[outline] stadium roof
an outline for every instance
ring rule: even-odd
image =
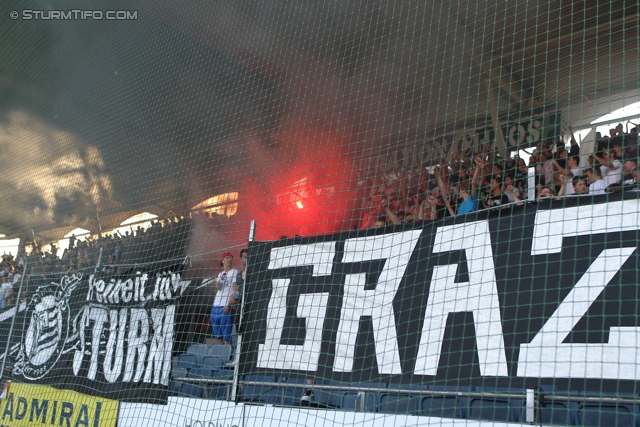
[[[277,135],[320,126],[347,136],[349,155],[379,146],[432,137],[455,129],[553,110],[562,111],[562,121],[579,129],[603,114],[639,100],[640,55],[637,2],[614,1],[406,1],[262,1],[235,0],[210,2],[93,2],[94,10],[128,10],[137,13],[137,19],[125,21],[9,19],[10,11],[46,10],[41,2],[1,2],[0,15],[3,20],[0,73],[0,186],[0,233],[16,238],[32,232],[54,239],[77,227],[111,229],[127,217],[144,210],[162,216],[171,211],[180,213],[213,195],[237,190],[253,178],[246,173],[247,158],[268,153],[275,170],[285,168],[308,150],[320,149],[303,144],[283,147]],[[86,2],[64,3],[65,10],[86,8]]]

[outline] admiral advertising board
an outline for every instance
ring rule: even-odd
[[[46,386],[10,383],[3,399],[0,399],[0,425],[4,427],[14,427],[38,425],[47,426],[78,427],[115,427],[118,415],[118,402],[113,400],[97,398],[68,390],[61,390]]]
[[[116,272],[116,268],[106,267],[97,272],[92,268],[69,275],[30,277],[27,282],[28,297],[25,309],[18,312],[10,339],[9,359],[12,363],[12,379],[17,382],[47,384],[117,400],[166,403],[174,345],[177,314],[180,300],[193,282],[181,278],[182,265],[170,266],[152,265]],[[2,321],[2,334],[7,333],[11,318]]]
[[[562,389],[636,391],[636,383],[640,378],[640,365],[637,361],[640,334],[638,289],[640,209],[638,193],[629,192],[602,196],[550,200],[498,212],[485,211],[455,218],[304,239],[250,243],[249,251],[248,290],[245,297],[241,373],[344,381],[501,386],[531,388],[551,383]]]

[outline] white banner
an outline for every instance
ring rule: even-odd
[[[325,427],[348,426],[385,427],[430,426],[451,427],[455,426],[478,427],[514,427],[522,424],[429,417],[329,410],[236,404],[232,402],[187,398],[169,397],[168,405],[160,405],[133,403],[121,403],[117,427],[273,427],[297,427],[304,426]]]

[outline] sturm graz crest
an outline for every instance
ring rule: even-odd
[[[40,286],[30,300],[26,310],[25,323],[23,328],[24,333],[20,345],[20,350],[13,371],[13,375],[20,375],[27,379],[36,380],[45,376],[57,362],[62,354],[69,335],[70,320],[69,299],[73,290],[78,286],[82,278],[82,273],[69,276],[63,276],[59,283],[54,282],[44,286]]]

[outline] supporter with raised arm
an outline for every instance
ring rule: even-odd
[[[418,212],[418,220],[433,220],[437,219],[437,200],[436,196],[432,195],[428,195],[425,199],[420,205]]]
[[[545,149],[542,153],[542,166],[541,170],[543,182],[543,185],[549,185],[553,184],[554,180],[554,170],[553,155],[549,149]]]
[[[558,147],[556,153],[555,157],[553,157],[553,162],[555,170],[563,174],[566,174],[567,162],[567,153],[566,149],[562,147]]]
[[[429,213],[429,217],[431,220],[435,220],[439,218],[443,218],[449,215],[445,215],[446,209],[443,199],[439,197],[435,194],[428,195]]]
[[[580,152],[580,148],[575,138],[572,126],[569,126],[570,136],[570,148],[569,152],[568,157],[579,157]]]
[[[622,172],[623,166],[620,157],[614,149],[612,149],[602,157],[597,155],[595,157],[596,161],[601,165],[600,169],[603,180],[609,185],[619,184],[622,179]]]
[[[564,175],[562,184],[566,184],[566,189],[564,195],[570,196],[574,194],[574,187],[572,184],[573,178],[582,176],[582,169],[578,166],[579,160],[577,157],[567,157],[567,167]]]
[[[435,196],[435,205],[431,203],[434,199],[430,198],[432,217],[434,212],[435,212],[437,218],[443,218],[451,216],[455,216],[455,212],[458,205],[458,195],[459,185],[452,185],[447,174],[447,169],[443,167],[438,170],[437,176],[438,196]]]
[[[513,185],[515,190],[517,194],[520,199],[527,199],[528,175],[528,168],[524,159],[517,157],[515,159],[514,168],[509,174],[512,180]]]
[[[453,209],[447,197],[444,201],[448,211],[451,216],[462,215],[478,210],[477,183],[479,178],[480,172],[483,168],[482,160],[479,158],[475,158],[475,166],[471,180],[471,190],[469,193],[467,182],[461,183],[458,194],[463,201],[459,205],[456,213]],[[439,179],[439,186],[445,187],[443,182]]]
[[[368,208],[369,212],[366,213],[360,226],[360,229],[366,229],[376,227],[379,217],[379,209],[377,204],[375,208],[370,205]],[[370,203],[375,204],[375,202],[373,201]]]
[[[623,146],[624,144],[624,135],[621,135],[613,139],[611,151],[614,151],[618,159],[622,159],[624,154]]]
[[[499,175],[493,175],[491,178],[491,182],[489,186],[485,191],[485,195],[481,201],[481,205],[483,209],[495,208],[506,209],[509,207],[509,200],[503,191],[502,186],[502,177]],[[482,185],[487,178],[483,178],[480,183]]]
[[[567,171],[566,176],[570,173],[575,177],[581,176],[583,173],[582,168],[579,167],[579,157],[577,156],[571,156],[567,158]]]
[[[631,129],[629,134],[625,136],[624,141],[624,159],[631,158],[638,158],[638,139],[637,128],[635,127]]]
[[[219,344],[230,344],[234,312],[232,307],[234,302],[234,294],[238,292],[237,279],[239,273],[237,269],[232,268],[233,256],[230,251],[222,254],[221,263],[223,270],[214,281],[215,297],[210,319],[213,329],[213,334]]]
[[[395,213],[390,209],[388,200],[384,198],[381,202],[381,204],[385,210],[386,214],[387,214],[387,218],[395,225],[401,224],[404,220],[405,215],[403,211],[396,213]]]
[[[505,179],[504,189],[504,193],[507,197],[510,203],[516,202],[517,205],[522,205],[521,200],[521,196],[520,192],[518,188],[514,187],[512,178],[508,174]]]

